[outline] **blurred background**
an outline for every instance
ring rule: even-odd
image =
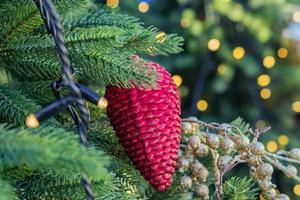
[[[164,65],[171,73],[175,82],[179,88],[182,100],[182,117],[195,116],[204,121],[229,122],[240,116],[254,127],[261,128],[268,126],[272,127],[271,131],[263,136],[262,140],[266,145],[268,151],[273,152],[280,149],[289,149],[300,146],[300,53],[300,0],[172,0],[162,1],[156,0],[126,1],[108,0],[107,5],[120,7],[122,12],[140,17],[145,24],[157,26],[161,31],[157,36],[158,42],[163,42],[164,33],[177,33],[185,38],[184,52],[178,55],[166,57],[147,57]],[[300,185],[284,177],[280,172],[274,178],[282,192],[289,194],[294,199],[300,199]],[[242,166],[236,173],[243,175],[246,168]]]

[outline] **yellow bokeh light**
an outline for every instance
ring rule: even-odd
[[[150,7],[148,3],[146,2],[141,2],[140,4],[139,2],[138,8],[140,12],[144,13],[148,12],[148,11]]]
[[[180,22],[181,27],[186,28],[187,28],[191,25],[191,21],[186,18],[182,18]]]
[[[268,151],[272,153],[277,151],[278,147],[277,143],[275,142],[277,141],[272,140],[268,142],[266,147]]]
[[[119,0],[107,0],[107,3],[106,3],[108,7],[114,8],[118,6],[119,4]]]
[[[296,22],[300,22],[300,11],[296,11],[293,15],[293,20]]]
[[[261,74],[257,79],[258,86],[259,85],[263,87],[266,86],[270,84],[271,80],[270,76],[266,74]]]
[[[288,136],[286,135],[280,135],[277,140],[280,146],[286,146],[288,144],[289,140]]]
[[[218,39],[212,38],[214,39],[210,39],[208,42],[208,49],[211,51],[217,51],[220,47],[220,41]]]
[[[203,100],[199,100],[197,103],[197,109],[200,111],[206,111],[208,107],[208,105],[207,101]]]
[[[266,88],[265,88],[260,91],[260,95],[262,99],[269,99],[271,97],[271,93],[272,94],[270,89]]]
[[[202,25],[201,21],[197,19],[198,20],[193,20],[193,22],[192,22],[190,27],[190,31],[193,35],[197,35],[201,34],[203,28]]]
[[[295,195],[300,196],[300,184],[296,184],[298,185],[295,185],[293,190],[294,190]]]
[[[164,32],[160,32],[156,35],[156,39],[158,43],[163,43],[165,41],[166,37],[166,33]]]
[[[222,75],[226,73],[227,66],[224,64],[220,64],[219,66],[218,64],[217,70],[218,74]]]
[[[172,78],[176,86],[179,87],[181,86],[183,81],[181,76],[179,75],[175,75],[173,76],[172,77]]]
[[[197,15],[195,11],[192,9],[184,9],[182,13],[182,18],[189,20],[189,21],[193,21]]]
[[[294,112],[300,112],[300,101],[296,101],[292,104],[292,108]]]
[[[278,48],[277,54],[279,58],[283,59],[287,57],[288,55],[288,50],[285,48],[280,48],[279,50]]]
[[[238,60],[243,58],[245,54],[245,49],[242,47],[237,47],[233,50],[232,54],[235,59],[239,59]]]
[[[272,56],[266,56],[263,60],[263,64],[265,68],[269,68],[268,69],[273,67],[274,66],[276,61],[274,57]]]

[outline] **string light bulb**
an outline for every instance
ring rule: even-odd
[[[148,3],[143,1],[139,3],[138,8],[140,12],[144,13],[148,12],[148,11],[150,7]]]
[[[180,24],[183,28],[187,28],[190,27],[195,18],[196,14],[194,10],[190,9],[184,9],[182,13],[181,18]]]
[[[287,135],[280,135],[277,140],[280,146],[282,146],[282,147],[287,145],[289,143],[289,139]]]
[[[31,115],[28,115],[25,121],[25,125],[29,128],[37,128],[40,124],[35,115],[33,114],[29,114]]]
[[[300,196],[300,184],[298,184],[294,186],[293,191],[294,191],[295,195]]]
[[[207,101],[202,99],[203,100],[199,100],[197,103],[197,108],[199,111],[203,111],[202,112],[207,110],[208,106],[208,105]]]
[[[233,50],[232,54],[235,59],[239,60],[243,58],[245,54],[245,49],[242,47],[237,47]]]
[[[292,107],[293,111],[299,113],[300,111],[300,101],[295,101],[292,105]]]
[[[261,90],[260,93],[261,98],[265,100],[270,98],[272,93],[271,94],[271,90],[267,88],[265,88]]]
[[[191,25],[191,21],[187,20],[189,19],[183,18],[182,18],[180,22],[181,27],[186,28],[187,28]]]
[[[297,11],[293,13],[293,20],[296,22],[300,22],[300,11]]]
[[[277,142],[273,140],[270,140],[267,144],[266,148],[267,148],[268,151],[272,153],[277,151],[278,147]]]
[[[202,24],[200,20],[196,19],[197,20],[193,20],[190,27],[190,31],[192,34],[197,36],[197,35],[201,34],[202,30],[203,29]]]
[[[107,0],[107,3],[106,3],[108,7],[114,8],[118,7],[119,3],[119,0]]]
[[[277,54],[279,58],[283,59],[287,57],[288,55],[288,50],[285,48],[280,48],[279,50],[278,48]]]
[[[105,109],[107,107],[108,103],[107,99],[103,97],[101,97],[98,102],[98,108],[101,109]]]
[[[183,81],[181,76],[179,75],[173,75],[172,78],[176,86],[179,87],[181,86]]]
[[[268,69],[272,68],[274,66],[276,62],[275,58],[272,56],[266,56],[265,58],[264,56],[263,62],[263,66]]]
[[[218,74],[222,75],[226,73],[227,67],[225,64],[220,64],[219,66],[218,64],[217,70]]]
[[[257,81],[258,85],[264,87],[269,85],[271,81],[271,79],[269,75],[265,74],[261,74],[257,79]]]
[[[207,45],[209,50],[212,51],[217,51],[220,47],[220,41],[218,39],[214,38],[209,40]]]

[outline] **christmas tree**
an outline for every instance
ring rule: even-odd
[[[53,0],[54,8],[51,1],[16,1],[2,0],[0,6],[0,37],[0,121],[0,200],[17,199],[175,199],[256,199],[259,187],[262,191],[265,199],[290,199],[287,195],[276,191],[276,185],[272,183],[273,167],[277,167],[289,177],[299,181],[296,167],[280,162],[300,163],[300,150],[295,148],[290,151],[283,151],[272,153],[265,151],[264,145],[257,141],[261,134],[270,130],[266,128],[252,130],[242,119],[238,118],[231,123],[206,123],[195,118],[179,119],[179,106],[177,90],[168,72],[158,64],[141,58],[156,55],[176,54],[182,51],[183,38],[174,34],[166,34],[151,26],[147,27],[138,19],[123,13],[117,9],[118,1],[107,1],[105,4],[88,0]],[[224,176],[239,163],[246,163],[249,167],[252,180],[248,177],[241,178],[236,176],[223,180]],[[179,142],[180,121],[182,137]],[[140,7],[145,10],[148,6],[144,3]],[[140,106],[138,111],[133,111],[136,105]],[[151,154],[155,147],[161,148]],[[160,154],[160,160],[156,159],[156,154]],[[179,170],[174,172],[176,164]]]

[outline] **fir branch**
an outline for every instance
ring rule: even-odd
[[[44,173],[37,171],[31,175],[27,177],[23,180],[15,184],[19,198],[25,200],[29,200],[33,199],[37,197],[44,199],[50,199],[57,200],[64,199],[81,200],[86,198],[86,195],[82,187],[80,178],[79,176],[71,177],[66,177],[57,175],[50,173]],[[132,193],[131,190],[126,190],[124,186],[133,187],[125,180],[121,178],[112,176],[111,179],[105,180],[93,180],[92,183],[95,200],[103,200],[101,199],[110,200],[133,200],[138,199],[140,200],[145,199],[139,196],[135,193]]]
[[[42,21],[39,15],[38,11],[35,7],[34,2],[29,0],[19,1],[14,0],[12,1],[8,1],[1,3],[0,8],[1,18],[0,16],[0,21],[3,25],[0,32],[0,41],[4,42],[4,41],[16,39],[17,35],[26,33],[41,24],[42,24]],[[21,8],[22,12],[18,12]]]
[[[94,43],[87,46],[83,44],[89,44],[85,42],[70,48],[71,59],[74,64],[76,77],[82,80],[89,80],[90,82],[111,85],[127,87],[131,87],[133,82],[137,85],[142,85],[146,87],[154,86],[157,74],[154,71],[130,59],[128,53],[122,53],[121,50],[114,49],[109,45],[97,47]],[[60,68],[58,60],[55,55],[54,46],[52,50],[48,50],[42,47],[42,41],[36,43],[32,40],[31,42],[25,44],[21,41],[18,45],[15,46],[16,50],[12,51],[7,55],[0,56],[1,61],[6,63],[6,68],[21,80],[49,80],[58,79],[60,76]],[[47,43],[52,43],[49,41],[44,43],[47,48]],[[18,47],[23,50],[19,52]],[[36,47],[41,47],[41,49],[35,48]]]
[[[20,1],[16,0],[6,0],[3,2],[1,2],[0,9],[1,16],[0,19],[0,23],[3,25],[0,31],[0,41],[5,42],[18,39],[18,37],[23,36],[27,34],[36,28],[43,24],[40,14],[33,1],[29,0],[24,0]],[[52,0],[57,9],[59,13],[66,13],[73,8],[85,7],[89,2],[88,0],[66,0],[62,1],[58,0]],[[22,10],[22,12],[19,11]]]
[[[102,179],[106,177],[106,171],[104,167],[108,162],[107,159],[102,152],[93,148],[84,149],[78,142],[78,138],[76,135],[66,132],[62,129],[46,127],[25,130],[19,129],[14,129],[8,130],[0,127],[0,162],[2,171],[1,173],[5,173],[8,177],[11,175],[4,172],[7,170],[13,168],[25,166],[27,170],[39,170],[43,169],[47,171],[53,171],[57,174],[61,175],[74,176],[84,172],[85,173],[94,180]]]
[[[246,177],[242,178],[236,177],[231,177],[229,180],[225,181],[224,186],[224,192],[223,199],[226,200],[254,200],[258,199],[256,198],[258,194],[258,190],[254,183],[250,182],[252,181]]]
[[[107,25],[108,26],[114,26],[126,29],[137,29],[142,28],[143,23],[138,20],[137,18],[123,14],[115,13],[109,9],[104,9],[106,8],[101,7],[82,16],[79,19],[70,21],[65,21],[64,27],[65,26],[69,27],[72,31],[73,28],[82,27],[90,27]]]
[[[29,99],[25,97],[15,90],[6,86],[1,85],[3,86],[0,86],[0,117],[6,121],[7,122],[13,123],[17,126],[22,125],[20,126],[24,125],[24,121],[27,116],[31,113],[37,110],[38,110],[39,106],[38,105],[34,103]]]
[[[86,198],[86,194],[82,187],[80,174],[74,175],[58,175],[54,173],[47,171],[40,171],[36,171],[15,184],[14,184],[17,189],[17,192],[20,199],[28,200],[35,199],[37,196],[42,199],[64,199],[81,200]],[[120,191],[118,194],[113,194],[112,187],[113,189],[113,183],[109,180],[98,179],[94,179],[92,182],[94,195],[95,199],[101,199],[105,196],[114,196],[120,195]],[[113,199],[118,199],[117,197]]]
[[[243,133],[246,134],[248,131],[250,127],[250,125],[244,121],[241,117],[239,117],[237,118],[229,124],[236,127]]]
[[[54,50],[49,52],[41,51],[34,53],[30,52],[26,53],[18,52],[13,52],[7,55],[0,56],[0,61],[2,58],[2,62],[5,63],[5,69],[12,73],[12,75],[20,80],[26,81],[43,80],[55,80],[60,78],[60,66],[59,61],[55,54]]]
[[[0,178],[0,200],[9,200],[16,199],[16,196],[14,191],[12,187],[8,182],[1,179],[1,176]]]
[[[52,81],[48,81],[46,80],[44,81],[37,81],[27,82],[29,81],[21,82],[17,82],[9,84],[9,88],[10,87],[18,91],[23,95],[29,98],[34,100],[36,103],[41,105],[44,104],[48,104],[53,101],[55,100],[55,98],[50,87]]]
[[[140,53],[146,53],[150,55],[163,55],[165,56],[171,54],[175,54],[180,52],[183,50],[182,47],[184,39],[180,37],[175,34],[166,35],[160,40],[156,38],[159,33],[160,33],[157,28],[152,27],[150,27],[145,30],[135,30],[133,31],[129,30],[129,34],[121,39],[125,42],[124,46],[126,50],[134,51]]]
[[[134,54],[145,53],[167,55],[167,54],[180,52],[183,39],[175,35],[166,35],[162,41],[158,41],[156,37],[159,32],[155,27],[143,28],[140,23],[136,18],[112,12],[113,11],[102,8],[93,11],[84,13],[77,19],[72,19],[74,26],[67,18],[65,34],[66,45],[69,47],[71,59],[75,68],[75,74],[82,80],[89,80],[96,83],[126,87],[131,87],[133,84],[146,87],[154,87],[157,74],[142,65],[128,59]],[[19,79],[24,81],[33,80],[37,81],[42,80],[59,79],[60,67],[55,50],[55,45],[52,38],[47,34],[37,34],[28,32],[23,36],[9,42],[0,51],[0,59],[8,70]],[[89,19],[94,22],[90,25],[86,24],[82,25],[83,21],[88,23]],[[65,6],[59,5],[59,8]]]
[[[139,86],[143,86],[147,88],[154,87],[158,76],[155,71],[135,61],[121,55],[117,54],[113,52],[87,52],[87,54],[93,54],[80,59],[79,54],[77,58],[79,63],[78,68],[80,70],[79,73],[84,80],[88,80],[98,83],[108,85],[118,86],[128,88],[133,86],[133,84]],[[97,57],[101,54],[101,59]]]
[[[123,48],[134,53],[147,53],[165,55],[177,53],[182,51],[183,38],[176,35],[177,34],[166,35],[160,42],[156,37],[159,32],[157,28],[151,27],[134,30],[128,29],[123,29],[118,27],[105,25],[103,26],[85,28],[73,28],[75,29],[65,31],[65,40],[68,47],[74,49],[82,51],[89,50],[89,47],[97,47],[100,49],[114,49],[115,52],[118,48]],[[37,36],[30,36],[13,41],[9,43],[3,52],[16,51],[23,51],[21,52],[31,51],[50,50],[55,48],[55,45],[51,37],[47,35],[41,35]],[[79,47],[86,47],[83,49]],[[106,43],[108,44],[102,47]]]
[[[117,27],[109,26],[96,26],[98,27],[82,28],[77,28],[72,31],[65,30],[64,34],[64,38],[67,45],[71,48],[79,47],[77,45],[82,45],[90,43],[92,40],[94,45],[101,45],[101,42],[106,41],[110,38],[114,39],[122,34],[124,30]],[[33,52],[41,50],[48,50],[55,49],[56,47],[52,37],[47,34],[45,35],[37,35],[29,36],[10,42],[5,50],[6,52],[13,51],[20,51],[25,52],[29,51]]]

